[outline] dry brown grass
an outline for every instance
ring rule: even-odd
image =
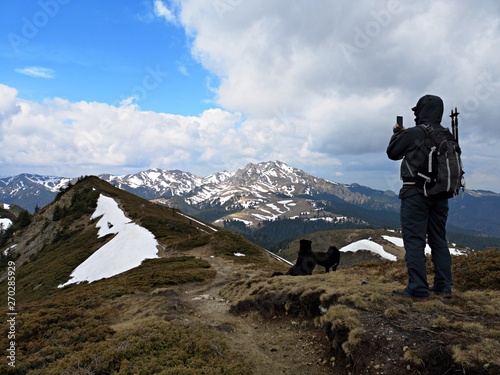
[[[454,360],[462,365],[466,369],[470,370],[476,367],[478,362],[483,364],[483,368],[486,373],[497,374],[498,373],[498,363],[499,359],[498,354],[500,351],[500,341],[489,338],[484,338],[479,342],[466,346],[456,345],[452,346],[452,351]]]
[[[498,342],[500,327],[500,291],[496,289],[484,289],[484,280],[496,280],[486,273],[480,278],[471,275],[456,281],[456,291],[452,300],[445,300],[433,295],[428,302],[416,303],[400,298],[389,297],[390,291],[404,287],[404,263],[400,262],[382,262],[378,265],[370,263],[326,274],[317,272],[311,276],[285,276],[270,278],[254,278],[227,285],[220,293],[231,301],[231,310],[235,313],[256,310],[269,317],[283,315],[316,318],[318,323],[323,326],[332,344],[332,348],[337,364],[342,355],[353,373],[361,373],[378,361],[392,364],[385,374],[395,374],[399,371],[406,371],[407,367],[417,368],[420,374],[430,374],[460,371],[487,373],[500,372],[500,349]],[[473,264],[486,263],[484,255],[479,255],[480,263],[472,254],[467,257]],[[371,353],[371,362],[367,362],[367,353]],[[474,278],[477,288],[472,288]],[[403,352],[402,347],[410,348]],[[393,277],[403,281],[394,281]]]
[[[149,260],[141,266],[114,277],[89,284],[75,285],[61,290],[55,296],[32,302],[24,302],[18,306],[16,343],[17,347],[17,366],[2,368],[9,374],[74,374],[78,373],[99,374],[156,374],[160,373],[171,374],[220,374],[225,373],[252,374],[242,355],[228,347],[215,330],[203,324],[182,320],[184,307],[174,287],[191,283],[210,282],[216,273],[206,261],[189,257],[174,258]],[[4,350],[5,340],[0,346]]]

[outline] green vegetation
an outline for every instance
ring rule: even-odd
[[[116,373],[125,374],[250,374],[242,356],[232,352],[218,336],[215,330],[200,324],[177,320],[174,315],[165,318],[165,294],[169,286],[212,280],[215,274],[206,261],[189,257],[146,260],[143,265],[115,277],[90,284],[75,285],[66,288],[51,297],[32,302],[25,301],[17,306],[17,367],[8,369],[8,374]],[[124,313],[129,310],[142,311],[142,316],[137,317],[138,312],[131,318]]]
[[[279,219],[272,221],[264,221],[254,228],[247,227],[244,223],[237,221],[224,221],[224,229],[244,236],[252,242],[262,247],[274,252],[286,247],[292,241],[298,238],[306,236],[310,234],[325,231],[331,231],[353,229],[361,229],[384,228],[383,225],[374,226],[363,223],[332,223],[321,220],[311,221],[300,218],[292,219]],[[478,250],[482,250],[492,247],[500,247],[500,239],[491,237],[477,236],[461,232],[448,231],[448,239],[463,248],[468,247]],[[399,227],[399,223],[397,223],[387,227],[395,228]]]
[[[258,264],[268,264],[268,260],[261,248],[251,242],[246,240],[237,234],[226,231],[217,231],[211,238],[211,245],[216,255],[229,257],[236,262],[247,264],[249,263]],[[235,257],[234,253],[240,253],[246,255],[243,257]]]
[[[13,213],[2,208],[0,210],[2,214],[2,217],[8,218],[12,221],[12,225],[8,229],[1,228],[0,233],[0,249],[7,244],[7,243],[13,236],[16,231],[19,231],[26,227],[32,222],[32,217],[27,210],[18,209],[18,214],[16,217]],[[0,269],[5,271],[8,262],[18,259],[19,255],[14,251],[10,251],[6,253],[3,250],[0,254]]]
[[[211,251],[213,255],[230,259],[236,263],[243,264],[260,265],[264,268],[269,267],[269,258],[260,247],[241,236],[235,233],[223,230],[208,234],[204,234],[193,237],[170,244],[174,250],[181,253],[194,248],[205,247]],[[235,253],[245,254],[239,258]]]

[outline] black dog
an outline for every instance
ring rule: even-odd
[[[284,274],[287,275],[297,276],[306,275],[311,275],[316,265],[316,261],[314,256],[312,250],[311,246],[312,242],[308,240],[300,240],[300,246],[296,263]],[[271,276],[276,276],[283,275],[283,273],[276,272]]]
[[[329,272],[330,268],[335,272],[340,262],[340,251],[334,246],[330,246],[326,252],[312,252],[313,255],[317,264],[321,266],[325,267],[325,272]]]

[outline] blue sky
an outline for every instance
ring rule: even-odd
[[[0,77],[2,83],[15,87],[24,99],[40,101],[47,97],[59,97],[72,101],[95,101],[114,104],[132,96],[137,96],[141,109],[188,115],[198,115],[205,109],[210,108],[213,95],[209,88],[210,81],[215,78],[190,55],[189,45],[184,29],[178,24],[168,22],[164,17],[156,16],[153,2],[139,1],[58,1],[54,0],[21,2],[9,0],[3,2],[0,21],[3,35],[8,43],[2,43],[3,68]]]
[[[396,116],[403,115],[407,126],[413,125],[412,106],[425,94],[441,95],[445,104],[444,126],[449,126],[448,112],[458,106],[460,138],[468,188],[500,191],[498,104],[500,100],[500,4],[497,0],[472,1],[424,0],[417,2],[393,0],[315,0],[135,0],[41,0],[25,1],[3,0],[0,6],[0,176],[10,176],[25,172],[68,177],[105,173],[120,175],[153,168],[178,169],[204,176],[223,170],[233,171],[250,163],[279,160],[313,175],[342,183],[358,183],[382,190],[400,190],[399,162],[389,161],[385,152]]]

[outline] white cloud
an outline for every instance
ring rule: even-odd
[[[398,163],[388,160],[385,153],[396,115],[403,115],[407,126],[413,123],[411,108],[421,96],[429,93],[441,96],[445,103],[444,126],[449,124],[448,112],[457,105],[460,112],[459,127],[468,187],[500,191],[500,175],[496,161],[500,159],[498,113],[500,98],[500,58],[496,46],[500,45],[500,3],[493,0],[478,2],[466,0],[456,4],[443,0],[414,2],[361,0],[357,2],[321,0],[232,1],[176,0],[167,4],[175,11],[176,21],[188,32],[192,54],[217,78],[220,85],[212,88],[216,95],[215,102],[222,109],[212,109],[194,117],[141,111],[131,100],[116,108],[105,104],[84,102],[72,103],[57,98],[40,104],[16,99],[11,87],[6,98],[0,98],[0,111],[9,110],[2,123],[0,164],[5,165],[19,164],[19,168],[43,161],[47,164],[73,167],[62,169],[65,174],[103,172],[125,168],[136,170],[149,167],[177,168],[203,175],[224,169],[233,170],[248,163],[277,159],[322,177],[343,182],[357,182],[381,189],[399,190]],[[155,15],[174,23],[174,16],[164,2],[155,0]]]
[[[189,76],[189,73],[185,65],[183,65],[179,64],[178,66],[178,70],[181,74],[185,76]]]
[[[23,68],[15,69],[16,72],[25,75],[36,78],[52,79],[55,78],[55,74],[54,70],[47,68],[36,66],[30,66]]]
[[[154,0],[154,11],[156,16],[159,17],[163,18],[168,22],[173,22],[175,21],[175,17],[173,14],[167,7],[163,2],[162,0]]]
[[[20,108],[17,106],[16,101],[18,93],[16,89],[10,87],[2,84],[0,84],[0,125],[2,120],[7,118],[18,112]]]
[[[300,119],[302,134],[297,134],[294,144],[306,147],[309,154],[341,160],[342,168],[322,172],[331,176],[342,173],[352,181],[373,181],[379,188],[395,186],[382,177],[393,173],[392,163],[384,156],[395,115],[404,115],[406,125],[413,125],[411,108],[421,96],[430,93],[442,96],[446,106],[443,124],[449,126],[448,112],[457,105],[460,111],[461,140],[464,150],[500,156],[498,148],[493,145],[483,152],[489,140],[500,138],[500,130],[495,119],[500,98],[500,76],[496,68],[500,63],[500,57],[495,46],[500,44],[500,3],[486,0],[480,8],[472,0],[451,6],[447,1],[426,1],[414,3],[395,1],[358,1],[354,7],[349,1],[288,1],[216,2],[192,0],[180,3],[179,19],[193,39],[192,51],[202,64],[221,78],[221,85],[216,89],[217,103],[228,110],[242,113],[249,118],[281,118],[275,114],[286,112],[295,119]],[[465,155],[468,170],[498,170],[495,165],[476,163],[472,155]],[[480,186],[483,181],[470,172],[470,186]],[[486,183],[491,189],[500,190],[499,178],[494,178],[495,182]],[[308,161],[318,166],[319,156]],[[353,171],[352,165],[365,165],[357,170]],[[288,160],[297,160],[290,154]]]
[[[220,109],[207,110],[197,117],[189,117],[160,113],[141,111],[139,107],[132,102],[123,102],[119,108],[101,103],[83,101],[74,103],[58,98],[36,103],[17,98],[9,104],[0,98],[0,109],[9,115],[3,119],[0,125],[0,164],[23,170],[39,170],[46,166],[50,166],[50,174],[61,175],[73,175],[109,172],[131,168],[139,169],[152,167],[177,168],[200,173],[207,169],[215,171],[233,158],[240,160],[238,155],[245,152],[248,136],[239,132],[234,126],[240,121],[240,116]],[[1,91],[8,91],[6,86],[0,86]],[[199,163],[201,168],[192,168]]]

